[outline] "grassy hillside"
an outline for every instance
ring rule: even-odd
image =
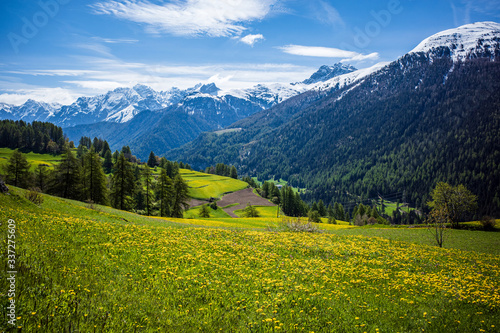
[[[215,175],[202,173],[194,171],[181,169],[180,172],[182,177],[187,183],[189,187],[189,194],[192,198],[201,199],[208,199],[211,197],[219,198],[225,193],[233,192],[244,189],[248,187],[247,183],[236,179]]]
[[[500,323],[500,255],[440,248],[399,241],[396,234],[392,240],[354,234],[361,228],[337,229],[334,233],[310,234],[272,232],[243,229],[221,229],[214,225],[210,227],[186,227],[192,220],[167,220],[140,216],[104,207],[90,209],[81,203],[47,196],[40,208],[24,199],[22,190],[13,189],[12,195],[0,195],[1,247],[0,254],[3,264],[7,259],[8,219],[15,221],[16,314],[15,326],[29,332],[60,332],[67,331],[90,332],[232,332],[312,332],[330,331],[345,332],[457,332],[496,331]],[[5,292],[8,288],[4,268],[0,281],[2,302],[1,315],[6,319],[8,301]],[[466,235],[470,242],[480,243],[486,234],[469,231]],[[233,219],[219,222],[238,223],[253,228],[257,220]],[[12,329],[5,320],[0,323],[0,330]],[[273,223],[273,219],[261,219],[269,224]],[[499,237],[499,233],[491,233],[492,237]]]
[[[25,155],[28,161],[32,164],[31,169],[32,171],[36,169],[37,165],[41,164],[45,164],[52,168],[57,164],[58,164],[61,159],[60,155],[55,156],[48,154],[39,154],[31,152]],[[4,165],[6,165],[12,154],[14,150],[7,148],[0,148],[0,169]]]

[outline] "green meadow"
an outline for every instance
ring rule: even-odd
[[[59,163],[61,159],[60,155],[40,154],[30,152],[25,154],[27,161],[32,164],[31,171],[36,169],[37,165],[42,164],[47,165],[52,168]],[[14,150],[7,148],[0,148],[0,167],[1,167],[7,164]]]
[[[226,193],[235,192],[247,188],[248,184],[240,180],[230,178],[216,175],[202,173],[189,170],[181,169],[180,173],[182,177],[187,183],[189,187],[189,194],[192,198],[204,200],[208,199],[212,197],[219,198]]]
[[[15,250],[12,254],[16,271],[15,296],[8,296],[7,270],[1,270],[0,287],[2,318],[7,318],[9,299],[15,300],[15,320],[0,322],[1,331],[53,332],[369,332],[496,332],[500,324],[500,259],[498,244],[500,233],[463,230],[450,230],[444,249],[433,245],[427,230],[414,228],[382,228],[319,224],[323,233],[299,233],[269,231],[281,221],[272,217],[229,219],[222,218],[200,219],[151,218],[102,206],[89,206],[84,203],[43,195],[44,201],[39,207],[24,198],[25,191],[12,187],[9,195],[0,194],[0,258],[4,264],[8,259],[8,234],[14,234]]]

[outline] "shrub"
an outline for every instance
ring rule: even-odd
[[[322,232],[318,227],[310,222],[302,221],[300,217],[295,219],[288,217],[284,217],[278,224],[277,228],[268,227],[268,231],[287,232],[301,232],[320,233]]]
[[[317,223],[321,223],[322,222],[321,219],[319,212],[315,210],[308,212],[308,220],[311,224],[311,222]]]
[[[337,224],[337,222],[334,216],[329,216],[328,218],[328,222],[326,223],[331,224]]]
[[[209,218],[210,216],[210,209],[208,205],[206,204],[201,206],[198,212],[200,217],[205,218]]]
[[[259,213],[258,213],[257,209],[250,204],[247,204],[246,209],[245,207],[243,214],[241,214],[245,217],[259,217]]]
[[[490,231],[495,229],[496,222],[495,219],[489,216],[484,216],[480,221],[480,223],[483,229],[487,231]]]
[[[367,224],[368,219],[369,219],[367,215],[365,213],[362,217],[360,214],[357,214],[354,219],[353,222],[354,225],[359,226],[363,226]]]
[[[28,200],[37,205],[41,205],[43,202],[43,197],[41,193],[39,188],[37,188],[31,187],[33,188],[29,188],[25,193],[25,196]]]
[[[86,208],[91,209],[97,211],[101,211],[95,203],[94,201],[89,199],[85,201],[87,205],[86,204]],[[142,210],[137,210],[136,213],[142,215],[146,215],[146,211]]]

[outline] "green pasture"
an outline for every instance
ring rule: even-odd
[[[23,155],[27,156],[26,157],[28,162],[31,163],[31,171],[34,171],[39,164],[43,164],[47,165],[52,168],[59,163],[61,159],[61,155],[40,154],[30,152]],[[7,164],[14,150],[7,148],[0,148],[0,168]]]
[[[15,262],[10,262],[16,271],[15,294],[8,299],[6,292],[11,286],[5,269],[0,274],[0,310],[2,317],[0,331],[53,332],[359,332],[497,332],[500,324],[500,258],[497,240],[500,233],[462,230],[451,230],[447,248],[439,248],[424,240],[426,230],[415,228],[372,228],[321,224],[320,228],[329,232],[310,234],[267,231],[267,226],[276,225],[281,220],[272,218],[240,219],[187,219],[151,218],[100,206],[94,206],[44,195],[40,207],[23,198],[25,191],[12,187],[10,195],[0,194],[0,259],[5,266],[8,261],[8,239],[15,242]],[[6,319],[11,298],[16,304],[14,320],[10,324]]]
[[[189,196],[196,199],[206,200],[212,197],[219,198],[224,194],[238,191],[248,187],[248,183],[236,179],[215,175],[202,173],[189,170],[181,169],[180,173],[182,177],[187,183],[189,187]]]

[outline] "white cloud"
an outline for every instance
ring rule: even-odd
[[[180,0],[160,5],[144,0],[119,0],[114,1],[103,1],[91,6],[96,14],[105,14],[114,16],[118,18],[146,25],[148,32],[159,34],[164,33],[183,36],[205,35],[215,37],[239,35],[246,29],[243,23],[262,19],[270,13],[273,5],[278,0]]]
[[[279,47],[283,52],[294,55],[315,57],[336,58],[343,59],[344,62],[349,61],[355,61],[374,60],[378,59],[379,55],[378,53],[373,53],[366,55],[351,51],[343,50],[335,48],[321,47],[310,46],[292,45],[286,45],[288,46]]]
[[[74,102],[79,96],[72,91],[67,89],[59,88],[36,88],[32,89],[27,89],[17,90],[11,93],[9,92],[0,94],[0,102],[16,105],[20,105],[24,103],[29,99],[49,103],[70,104]]]
[[[219,88],[226,90],[248,88],[261,83],[265,84],[299,82],[310,76],[317,69],[309,67],[283,63],[266,63],[262,64],[250,63],[184,65],[147,64],[136,62],[126,62],[115,58],[99,57],[75,57],[75,62],[87,69],[70,69],[66,68],[21,70],[14,70],[8,72],[17,76],[0,81],[0,102],[18,105],[24,103],[28,98],[53,103],[70,104],[75,101],[77,97],[101,94],[119,87],[131,87],[138,83],[147,85],[158,91],[165,91],[175,87],[182,89],[190,88],[199,83],[207,83],[214,82]],[[30,76],[48,76],[53,84],[63,88],[47,88],[21,83]]]
[[[345,24],[339,13],[336,8],[324,1],[320,1],[316,2],[312,2],[311,6],[313,7],[313,18],[319,21],[324,24],[336,26],[337,25],[341,25],[341,26],[345,25]]]
[[[240,39],[240,41],[251,46],[253,46],[257,41],[265,39],[263,35],[261,34],[250,35],[252,34],[248,35],[246,35],[246,36]]]

